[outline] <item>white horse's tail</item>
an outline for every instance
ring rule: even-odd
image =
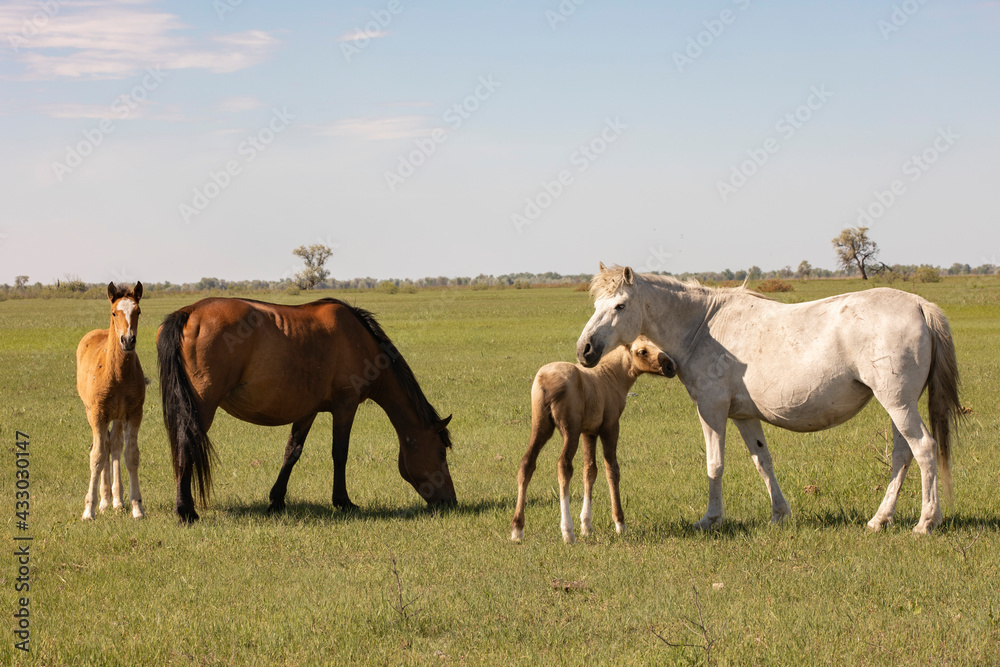
[[[948,322],[940,308],[933,304],[925,302],[921,306],[925,321],[932,334],[932,358],[929,375],[927,380],[929,416],[932,434],[938,444],[941,463],[941,476],[946,498],[950,503],[952,496],[952,481],[950,467],[950,443],[951,427],[960,413],[960,404],[958,392],[959,375],[955,350]]]

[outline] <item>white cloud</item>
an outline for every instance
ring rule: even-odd
[[[349,118],[338,121],[330,125],[318,128],[317,134],[324,136],[348,137],[365,140],[377,140],[413,138],[427,135],[430,131],[427,117],[415,115],[373,118]]]
[[[237,71],[260,63],[272,53],[280,41],[267,32],[257,30],[213,36],[201,43],[183,33],[190,28],[174,15],[152,10],[143,3],[99,1],[45,5],[35,2],[15,2],[0,6],[0,35],[5,36],[6,46],[25,67],[23,78],[31,80],[46,80],[66,78],[113,79],[129,77],[154,64],[166,69],[198,68],[220,73]]]
[[[216,106],[217,110],[222,112],[233,113],[258,109],[264,105],[254,97],[245,96],[239,97],[231,97],[223,100]]]
[[[368,32],[360,29],[356,29],[341,35],[337,38],[337,42],[362,41],[369,39],[376,39],[384,37],[390,34],[388,31],[380,30]]]

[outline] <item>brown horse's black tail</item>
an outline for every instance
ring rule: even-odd
[[[184,366],[180,348],[183,329],[188,320],[189,312],[177,311],[166,317],[158,333],[157,345],[163,417],[170,445],[175,479],[179,481],[183,470],[192,470],[202,505],[207,505],[212,486],[211,463],[214,453],[210,439],[202,427],[198,406]]]

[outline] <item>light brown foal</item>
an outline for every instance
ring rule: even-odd
[[[133,517],[142,518],[144,514],[138,478],[139,452],[137,442],[145,395],[145,379],[135,347],[140,310],[139,303],[142,293],[142,284],[137,282],[135,286],[127,290],[108,283],[108,297],[111,304],[110,325],[107,330],[93,330],[84,336],[77,348],[77,390],[84,404],[93,435],[90,457],[90,480],[82,518],[89,521],[94,518],[94,505],[98,499],[98,485],[101,493],[99,510],[102,514],[111,502],[116,510],[123,507],[121,483],[120,460],[123,448],[129,476],[129,492]]]
[[[626,529],[619,491],[620,472],[616,454],[619,434],[619,419],[625,407],[628,391],[642,373],[674,377],[677,365],[661,350],[641,335],[629,346],[624,345],[607,354],[595,368],[586,368],[579,364],[556,362],[545,365],[537,372],[531,391],[532,413],[532,431],[528,448],[522,459],[518,475],[518,498],[512,525],[511,540],[520,541],[523,537],[526,490],[535,469],[539,452],[558,427],[565,443],[558,464],[562,535],[567,544],[576,541],[569,506],[569,485],[573,472],[572,462],[582,434],[584,455],[584,496],[581,517],[581,535],[589,535],[592,529],[592,488],[597,476],[596,439],[601,439],[616,531],[621,535]]]

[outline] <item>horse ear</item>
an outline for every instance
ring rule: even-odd
[[[114,302],[119,296],[118,291],[114,283],[115,282],[109,282],[107,290],[109,301]]]
[[[132,290],[132,293],[136,302],[137,302],[141,299],[143,291],[143,287],[141,283],[137,281],[135,285]]]
[[[625,267],[624,272],[624,279],[626,284],[632,285],[634,281],[634,275],[633,271],[631,267]]]
[[[604,262],[599,262],[599,270],[602,272],[606,271],[606,266],[602,263]]]
[[[451,420],[453,415],[449,415],[449,416],[439,421],[435,426],[438,433],[446,429]]]

